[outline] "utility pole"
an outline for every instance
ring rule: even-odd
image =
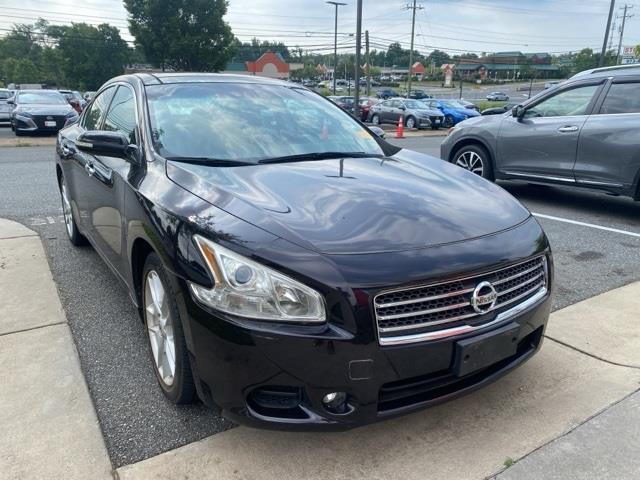
[[[412,9],[412,19],[411,40],[410,44],[409,65],[409,69],[407,93],[408,98],[411,92],[412,77],[413,55],[414,46],[415,24],[416,10],[425,8],[416,4],[417,0],[413,0],[413,5],[407,5],[404,9]]]
[[[620,35],[618,47],[616,60],[616,64],[620,64],[621,60],[621,51],[623,46],[623,42],[625,26],[627,18],[631,18],[635,15],[628,15],[627,13],[628,9],[632,9],[634,5],[630,5],[624,4],[626,5],[622,8],[623,10],[622,22],[620,30]]]
[[[338,17],[338,7],[346,5],[346,3],[337,2],[335,1],[326,1],[327,4],[335,5],[335,19],[334,42],[334,61],[333,84],[333,95],[337,94],[336,93],[336,85],[337,63],[337,39]]]
[[[370,96],[371,85],[370,64],[370,59],[369,36],[369,32],[368,29],[365,33],[365,46],[366,68],[366,96]]]
[[[611,0],[610,8],[608,18],[601,54],[599,60],[599,65],[601,68],[604,64],[604,60],[606,52],[607,42],[609,35],[610,30],[615,6],[615,0]]]
[[[615,34],[617,18],[620,18],[616,15],[612,20],[612,24],[611,28],[609,41],[607,50],[610,51],[613,49],[613,43]]]
[[[354,105],[354,115],[358,120],[360,117],[360,106],[359,102],[360,98],[360,81],[361,59],[362,13],[362,0],[357,0],[356,38],[356,44],[355,67],[355,76],[354,80],[355,84]]]

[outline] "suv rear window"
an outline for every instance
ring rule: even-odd
[[[599,113],[604,114],[640,113],[640,82],[632,83],[616,83],[612,84],[603,103]]]

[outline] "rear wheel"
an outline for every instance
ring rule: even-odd
[[[492,167],[489,155],[485,149],[478,145],[467,145],[458,150],[453,157],[452,163],[458,166],[489,180],[494,180]]]
[[[146,259],[143,271],[143,314],[152,356],[152,362],[158,382],[166,397],[175,404],[184,404],[193,402],[196,390],[188,356],[182,325],[177,306],[166,271],[157,254],[151,253]]]

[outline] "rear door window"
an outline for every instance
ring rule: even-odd
[[[602,105],[599,112],[601,114],[615,114],[640,113],[640,82],[632,82],[630,83],[616,83],[612,84]]]

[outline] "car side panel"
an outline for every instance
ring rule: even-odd
[[[628,113],[626,114],[615,114],[593,115],[588,118],[581,132],[578,147],[578,151],[574,173],[577,182],[593,186],[612,187],[626,189],[631,188],[640,169],[640,113]]]

